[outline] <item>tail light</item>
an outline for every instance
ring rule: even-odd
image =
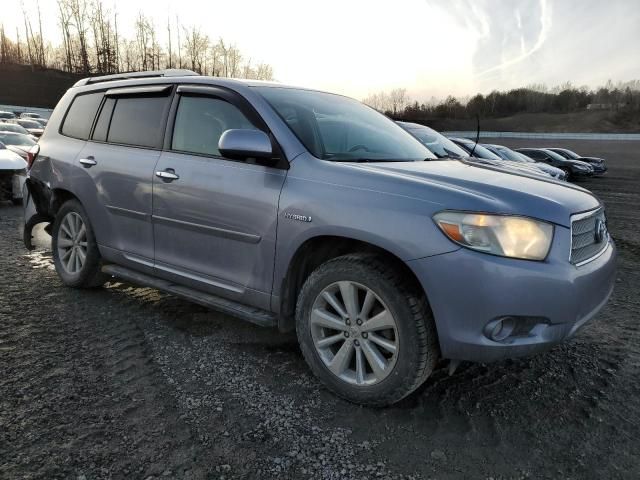
[[[28,164],[27,169],[30,169],[32,165],[36,159],[38,155],[40,150],[40,146],[36,143],[27,153],[27,162]]]

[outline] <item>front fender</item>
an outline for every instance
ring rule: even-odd
[[[403,261],[426,257],[457,250],[459,246],[448,240],[431,219],[435,206],[414,198],[356,187],[348,179],[342,184],[321,180],[323,163],[318,160],[312,171],[304,171],[306,162],[297,160],[292,165],[281,195],[278,214],[278,229],[273,294],[279,297],[282,282],[298,249],[312,238],[323,236],[341,237],[368,243],[386,251]]]

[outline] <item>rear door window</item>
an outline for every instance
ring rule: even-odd
[[[89,137],[89,134],[99,106],[103,97],[103,92],[94,93],[79,95],[74,99],[65,117],[61,132],[64,135],[85,140]]]
[[[141,96],[139,97],[118,97],[112,114],[107,138],[107,142],[120,144],[153,148],[161,148],[167,113],[171,96]]]
[[[215,156],[221,156],[218,147],[218,142],[223,132],[230,129],[257,129],[238,107],[222,99],[213,97],[191,96],[181,96],[176,116],[171,148],[178,151]]]

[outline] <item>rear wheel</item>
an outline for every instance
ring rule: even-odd
[[[374,256],[355,254],[336,258],[322,265],[307,279],[299,296],[296,314],[297,332],[303,355],[313,371],[329,388],[341,397],[356,403],[372,406],[389,405],[403,398],[417,388],[430,375],[438,356],[437,339],[433,320],[424,295],[412,288],[402,276]]]
[[[78,288],[85,288],[96,287],[104,284],[108,277],[101,272],[101,258],[92,228],[85,210],[77,200],[69,200],[59,209],[54,222],[52,233],[52,246],[54,262],[57,273],[65,285]]]

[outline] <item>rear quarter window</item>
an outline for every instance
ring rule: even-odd
[[[61,132],[64,135],[85,140],[89,137],[90,130],[103,96],[102,92],[97,93],[83,94],[75,97],[65,117]]]

